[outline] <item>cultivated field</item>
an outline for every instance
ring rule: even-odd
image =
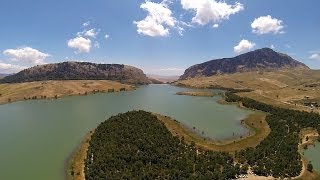
[[[66,81],[44,81],[23,83],[7,84],[0,84],[0,104],[17,101],[32,99],[43,99],[58,98],[63,96],[78,95],[84,95],[93,93],[106,92],[110,92],[124,90],[130,90],[135,88],[130,85],[122,84],[118,82],[111,81],[105,80],[68,80]]]

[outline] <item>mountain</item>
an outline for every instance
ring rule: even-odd
[[[264,48],[253,51],[231,58],[226,58],[213,60],[192,66],[185,70],[184,75],[180,76],[179,80],[183,80],[196,77],[205,77],[222,74],[230,74],[240,72],[245,72],[267,70],[292,69],[292,68],[305,69],[309,69],[309,67],[285,54],[277,52],[269,48]]]
[[[159,75],[151,74],[147,74],[147,77],[150,79],[154,79],[162,82],[163,83],[169,83],[175,81],[179,79],[179,76],[171,76]]]
[[[2,78],[9,75],[10,74],[6,74],[0,73],[0,78]]]
[[[123,83],[136,84],[149,84],[150,81],[143,72],[142,70],[135,67],[130,66],[121,64],[98,64],[87,62],[63,62],[61,63],[40,65],[23,70],[16,74],[4,77],[1,81],[3,83],[15,83],[36,81],[51,80],[109,80],[118,81]]]

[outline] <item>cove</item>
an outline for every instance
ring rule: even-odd
[[[308,161],[311,161],[311,165],[312,163],[314,169],[319,172],[320,170],[320,142],[316,142],[314,147],[313,145],[308,146],[308,149],[306,150],[304,150],[304,155]]]
[[[42,100],[19,102],[0,106],[0,157],[1,161],[0,168],[0,179],[8,179],[12,180],[21,179],[38,179],[55,180],[64,179],[64,174],[65,162],[68,157],[81,141],[85,134],[96,127],[98,124],[111,116],[123,112],[140,109],[170,116],[191,128],[195,127],[198,132],[204,132],[204,136],[214,139],[225,139],[233,137],[233,132],[236,136],[245,135],[249,131],[239,122],[253,112],[248,110],[239,108],[235,105],[221,105],[216,102],[222,96],[206,97],[196,97],[176,95],[176,92],[185,91],[190,91],[190,89],[177,87],[168,85],[149,85],[140,87],[134,91],[105,94],[98,94],[86,96],[79,96],[67,97],[56,100]],[[193,90],[191,91],[214,91],[217,93],[222,91],[216,90]]]

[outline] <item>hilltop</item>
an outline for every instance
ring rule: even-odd
[[[61,63],[38,65],[21,71],[16,74],[4,77],[1,81],[3,83],[17,83],[37,81],[56,80],[108,80],[117,81],[122,83],[135,84],[148,84],[151,82],[147,77],[142,70],[135,67],[121,64],[98,64],[87,62],[63,62]]]
[[[215,75],[230,74],[242,72],[259,71],[265,71],[285,69],[309,69],[309,67],[302,63],[283,53],[277,52],[269,48],[264,48],[253,51],[231,58],[225,58],[208,61],[200,64],[194,65],[185,70],[184,74],[178,80],[184,80],[197,77],[207,77]]]

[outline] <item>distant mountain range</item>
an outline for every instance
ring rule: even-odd
[[[226,58],[213,60],[205,62],[200,64],[194,65],[185,70],[184,75],[180,76],[179,80],[184,80],[186,79],[205,76],[205,77],[222,74],[230,74],[240,72],[258,71],[269,70],[276,70],[288,68],[292,69],[293,68],[305,69],[309,69],[309,67],[285,54],[277,52],[269,48],[264,48],[253,51],[231,58]]]
[[[163,83],[169,83],[175,81],[179,79],[179,76],[171,76],[159,75],[151,74],[147,74],[147,78],[148,76],[149,78],[157,80]]]
[[[0,73],[0,78],[10,75],[8,74]]]
[[[147,77],[142,70],[135,67],[121,64],[98,64],[87,62],[64,62],[62,63],[40,65],[23,70],[18,73],[4,77],[1,81],[3,83],[15,83],[36,81],[51,80],[111,80],[120,82],[124,83],[135,84],[147,84],[152,83]]]

